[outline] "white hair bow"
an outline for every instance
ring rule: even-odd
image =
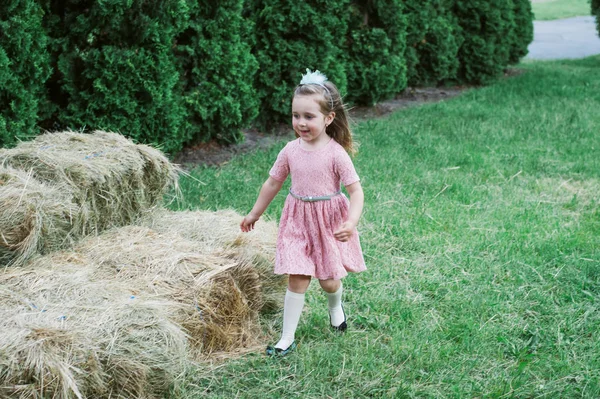
[[[301,85],[306,84],[316,84],[324,87],[324,83],[327,81],[327,77],[319,71],[317,70],[313,72],[312,72],[307,67],[306,72],[307,73],[303,75],[301,80],[300,83]]]

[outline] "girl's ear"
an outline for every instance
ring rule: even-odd
[[[325,120],[327,125],[331,124],[335,118],[335,112],[332,112],[328,115],[327,115]]]

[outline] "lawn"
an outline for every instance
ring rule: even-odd
[[[578,16],[591,16],[591,9],[590,0],[543,0],[541,1],[536,1],[532,2],[532,7],[534,14],[534,19],[539,20],[552,20],[568,18]]]
[[[351,327],[342,337],[329,331],[325,296],[314,283],[307,293],[307,304],[297,332],[298,351],[283,359],[268,359],[260,350],[223,362],[201,365],[182,377],[173,391],[173,398],[589,398],[600,397],[600,114],[600,56],[575,61],[533,62],[518,66],[524,73],[475,90],[448,101],[398,111],[388,116],[359,123],[355,130],[362,147],[354,162],[362,179],[366,202],[360,230],[368,271],[345,278],[345,306]],[[272,148],[238,157],[221,168],[203,167],[194,170],[193,177],[181,181],[185,199],[181,208],[249,210],[282,143]],[[276,341],[281,314],[264,316],[266,343]],[[278,218],[285,195],[281,192],[268,210],[267,218]]]

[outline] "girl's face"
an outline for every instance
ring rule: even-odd
[[[293,98],[292,106],[293,126],[294,130],[303,141],[315,144],[328,138],[325,132],[326,126],[330,124],[333,120],[335,115],[333,112],[328,115],[323,115],[319,102],[323,100],[322,95],[316,94],[311,95],[298,95]]]

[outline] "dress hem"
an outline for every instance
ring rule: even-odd
[[[279,275],[296,275],[309,276],[313,278],[315,278],[319,280],[340,280],[347,276],[351,273],[360,273],[365,271],[368,269],[364,268],[366,269],[355,271],[353,271],[345,270],[345,273],[340,275],[341,276],[336,276],[320,277],[310,273],[292,272],[288,272],[274,271],[274,274]]]

